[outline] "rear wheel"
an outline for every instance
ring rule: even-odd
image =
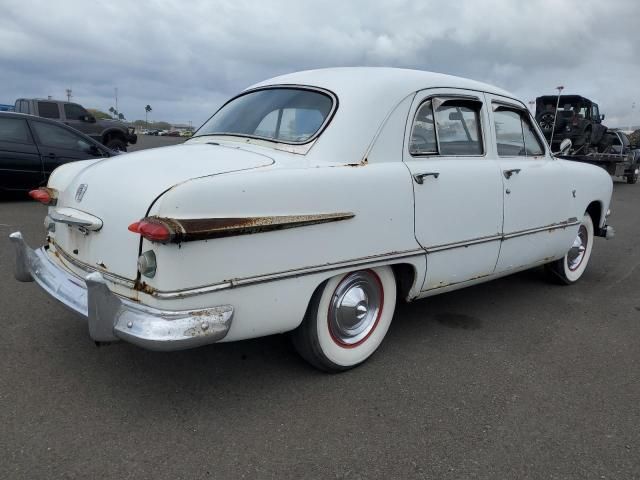
[[[292,334],[293,343],[300,355],[317,368],[330,372],[344,371],[359,365],[372,355],[385,337],[393,316],[396,300],[396,283],[391,267],[380,267],[373,269],[356,271],[334,277],[323,283],[313,295],[303,322]]]
[[[636,184],[638,180],[639,176],[637,173],[635,173],[626,176],[626,182],[629,184]]]
[[[566,285],[572,284],[576,282],[580,279],[586,268],[591,254],[594,237],[594,226],[590,214],[585,214],[579,227],[577,235],[572,246],[563,258],[546,265],[546,269],[552,279]]]

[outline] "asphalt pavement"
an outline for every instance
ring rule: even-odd
[[[588,269],[579,284],[567,288],[548,283],[539,269],[398,307],[387,337],[378,352],[361,367],[333,376],[316,371],[298,357],[284,335],[171,353],[148,352],[125,342],[97,348],[89,338],[85,324],[33,285],[12,280],[13,253],[6,236],[20,229],[32,246],[42,244],[44,206],[15,198],[0,200],[0,479],[78,478],[152,479],[243,478],[401,479],[410,478],[459,479],[640,479],[640,262],[638,209],[640,186],[616,182],[610,222],[618,229],[615,240],[597,239]]]

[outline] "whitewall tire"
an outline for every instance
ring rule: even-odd
[[[547,269],[554,279],[566,285],[572,284],[578,281],[582,276],[588,264],[592,251],[594,240],[594,226],[590,214],[585,214],[579,227],[577,235],[572,246],[564,257],[547,265]]]
[[[393,270],[388,266],[356,271],[330,278],[317,289],[311,300],[303,322],[292,334],[293,343],[302,357],[321,370],[335,372],[350,369],[362,363],[373,354],[382,342],[388,330],[394,313],[396,301],[396,284]]]

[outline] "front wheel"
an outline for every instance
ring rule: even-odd
[[[317,368],[329,372],[337,372],[347,370],[360,364],[373,354],[385,337],[393,316],[396,300],[396,283],[392,268],[385,266],[336,276],[323,283],[313,295],[303,322],[292,334],[293,345],[302,357]]]
[[[107,143],[106,141],[106,146],[112,150],[122,152],[126,152],[127,150],[127,143],[122,140],[118,138],[111,138]]]
[[[568,285],[575,283],[580,279],[586,268],[591,254],[594,238],[594,226],[590,214],[585,214],[579,227],[577,235],[572,246],[563,258],[546,265],[546,270],[550,274],[551,278],[563,284]]]
[[[636,173],[628,175],[627,174],[626,181],[629,184],[636,184],[638,181],[639,175]]]

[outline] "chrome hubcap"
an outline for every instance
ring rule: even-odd
[[[572,246],[567,255],[567,261],[568,267],[571,271],[575,271],[581,264],[584,259],[586,252],[588,240],[588,235],[586,227],[583,225],[581,225],[577,236]]]
[[[336,343],[348,346],[354,346],[365,340],[375,327],[378,321],[381,312],[383,301],[382,285],[377,275],[371,271],[359,271],[347,275],[339,284],[332,297],[329,309],[328,319],[329,329],[332,337]]]

